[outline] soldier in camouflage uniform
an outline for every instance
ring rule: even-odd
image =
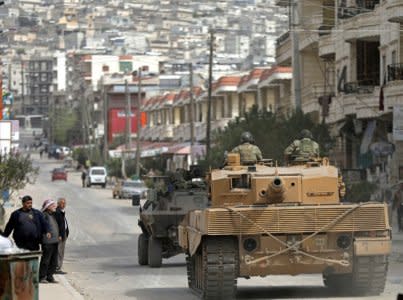
[[[313,140],[312,133],[308,130],[305,129],[301,131],[301,139],[293,141],[289,146],[285,149],[284,154],[286,158],[286,161],[297,162],[295,163],[316,160],[319,156],[319,145]]]
[[[260,148],[255,145],[254,144],[254,139],[251,133],[249,132],[244,132],[241,136],[241,145],[237,146],[230,152],[235,153],[239,153],[240,155],[240,160],[242,165],[249,165],[256,164],[257,162],[262,160],[262,154]]]

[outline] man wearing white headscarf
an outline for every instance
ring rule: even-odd
[[[49,199],[44,201],[42,208],[43,214],[49,225],[50,229],[50,237],[44,236],[42,240],[42,256],[40,264],[39,277],[41,283],[57,283],[53,276],[56,271],[58,259],[58,244],[61,239],[59,232],[59,225],[55,215],[56,208],[57,206],[55,201]]]

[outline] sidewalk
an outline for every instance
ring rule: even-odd
[[[54,276],[58,283],[56,284],[39,284],[39,299],[44,300],[84,300],[84,297],[75,290],[70,284],[67,279],[64,275],[56,275]],[[18,200],[11,200],[10,202],[11,206],[5,207],[4,226],[7,222],[12,212],[20,207]]]
[[[84,297],[75,290],[70,284],[64,275],[56,275],[54,276],[58,283],[59,284],[49,284],[51,283],[44,284],[39,284],[39,299],[44,300],[84,300]]]

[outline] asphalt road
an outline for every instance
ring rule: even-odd
[[[34,197],[34,205],[39,208],[42,202],[49,197],[56,199],[63,196],[67,198],[67,215],[70,225],[71,233],[67,243],[64,269],[68,272],[67,279],[86,299],[104,299],[179,300],[198,299],[187,288],[186,270],[183,255],[178,256],[164,261],[162,269],[152,269],[146,266],[139,266],[137,262],[137,238],[140,231],[137,225],[138,215],[138,207],[132,207],[130,201],[113,199],[111,189],[98,187],[86,188],[81,188],[80,174],[75,172],[68,173],[68,182],[50,182],[50,171],[55,167],[60,166],[60,162],[44,159],[36,162],[40,167],[40,174],[35,184],[26,188],[21,194],[28,193]],[[327,289],[323,287],[321,276],[272,276],[265,278],[255,278],[248,280],[242,279],[238,281],[238,299],[352,299],[350,298],[334,298]],[[361,299],[395,299],[398,292],[403,293],[403,235],[396,235],[399,239],[394,242],[394,249],[385,293],[379,297],[369,297]]]

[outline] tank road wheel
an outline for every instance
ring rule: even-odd
[[[148,237],[143,233],[139,235],[138,240],[138,261],[139,265],[147,265],[148,263]]]
[[[323,276],[325,285],[337,293],[342,294],[351,294],[363,296],[369,296],[380,295],[383,291],[385,286],[388,266],[388,256],[364,256],[362,257],[354,257],[353,274],[332,274]]]
[[[148,241],[148,262],[149,266],[153,268],[157,268],[161,267],[162,263],[162,245],[161,240],[154,238],[150,237]]]
[[[355,257],[353,269],[353,279],[352,283],[353,287],[353,291],[358,295],[380,295],[384,290],[387,275],[388,267],[388,256],[363,256],[361,257]]]
[[[202,248],[202,264],[203,268],[201,285],[202,289],[202,298],[207,300],[212,299],[235,299],[236,294],[238,271],[238,245],[234,239],[230,237],[210,237],[203,241]]]

